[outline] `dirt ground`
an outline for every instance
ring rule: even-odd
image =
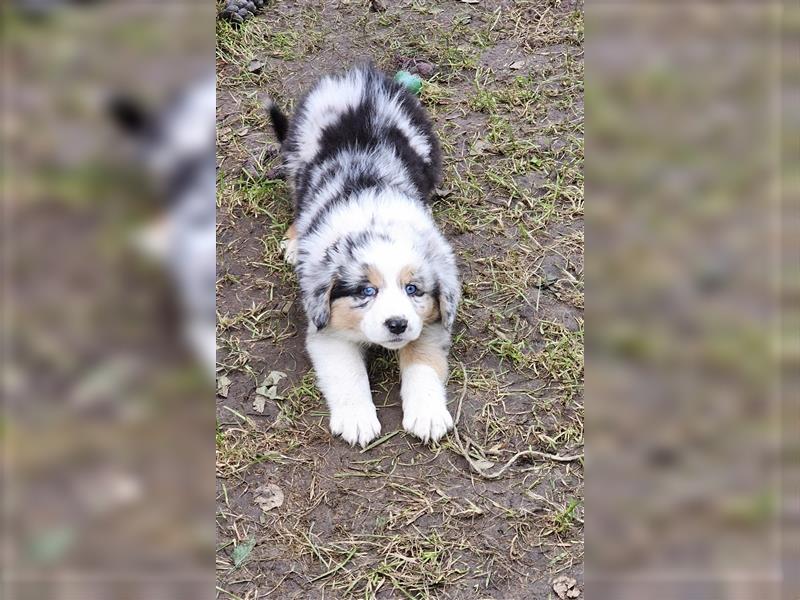
[[[342,0],[328,3],[278,1],[239,28],[218,21],[218,202],[217,589],[219,598],[448,598],[539,599],[567,597],[566,589],[552,587],[559,575],[577,579],[569,598],[583,589],[583,2],[553,0],[401,2]],[[383,436],[363,453],[330,436],[326,412],[303,348],[304,321],[295,276],[281,258],[279,243],[291,220],[291,198],[277,170],[277,146],[260,104],[271,96],[287,110],[319,75],[369,58],[390,74],[404,67],[426,74],[421,99],[433,118],[444,149],[444,183],[437,193],[433,210],[460,259],[464,296],[455,330],[449,387],[450,411],[461,414],[457,429],[437,444],[426,445],[402,432],[397,368],[392,353],[376,353],[369,368]],[[269,391],[259,387],[273,370],[288,375]]]

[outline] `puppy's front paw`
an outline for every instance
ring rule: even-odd
[[[331,432],[335,435],[339,435],[351,445],[359,444],[364,447],[379,435],[382,426],[378,420],[375,407],[371,403],[342,407],[331,412],[330,421]]]
[[[453,426],[453,420],[447,408],[442,404],[418,404],[408,408],[404,411],[403,426],[405,430],[426,442],[440,440]]]
[[[453,421],[446,405],[446,399],[444,386],[431,370],[430,374],[419,372],[411,373],[403,382],[401,393],[403,401],[403,426],[405,430],[424,441],[437,441],[447,433],[453,426]]]
[[[297,264],[298,252],[298,241],[294,238],[285,238],[280,242],[280,246],[283,252],[284,259],[288,264],[293,265]]]

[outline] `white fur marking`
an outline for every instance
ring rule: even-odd
[[[317,332],[312,324],[309,329],[307,340],[307,348],[317,375],[318,384],[327,402],[330,413],[330,428],[333,435],[340,435],[347,442],[352,445],[358,444],[364,447],[379,435],[381,428],[371,396],[366,366],[359,345],[333,337],[325,333]]]
[[[404,369],[402,376],[401,393],[403,409],[403,428],[423,441],[439,441],[453,426],[453,421],[446,405],[446,393],[445,386],[431,366],[420,364],[413,364]]]

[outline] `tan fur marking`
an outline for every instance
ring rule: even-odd
[[[351,302],[349,298],[338,298],[332,302],[331,306],[330,321],[330,327],[339,331],[351,330],[355,331],[359,330],[362,314],[359,310],[352,307]]]
[[[438,300],[429,294],[423,296],[424,304],[420,313],[423,319],[423,323],[426,324],[433,323],[441,319]]]
[[[369,266],[367,272],[367,277],[370,283],[378,289],[382,288],[384,284],[384,280],[380,272],[373,266]]]
[[[423,338],[419,338],[413,342],[409,343],[398,351],[399,364],[401,372],[413,364],[423,364],[432,367],[443,382],[447,377],[447,353],[437,344]]]
[[[292,223],[287,230],[285,234],[284,239],[291,240],[295,240],[297,237],[297,233],[296,228],[294,223]]]
[[[398,279],[398,283],[401,288],[408,284],[412,282],[414,277],[414,272],[411,266],[405,266],[400,272]]]

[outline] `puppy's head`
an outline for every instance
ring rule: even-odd
[[[368,234],[344,250],[348,260],[340,261],[329,275],[329,279],[325,286],[317,286],[320,293],[307,308],[317,328],[328,328],[355,341],[371,343],[395,350],[418,338],[426,325],[440,321],[447,330],[452,326],[460,293],[457,272],[452,251],[439,233],[433,229],[423,232],[409,232],[405,237],[399,231],[392,234]]]

